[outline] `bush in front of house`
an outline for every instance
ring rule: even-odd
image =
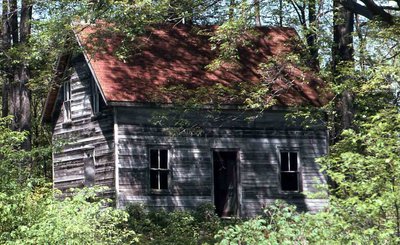
[[[218,232],[215,237],[220,245],[239,244],[257,244],[261,245],[274,244],[304,244],[303,231],[301,221],[301,215],[296,212],[294,206],[290,206],[282,201],[277,201],[273,204],[264,209],[264,215],[256,217],[235,225],[228,226]]]
[[[139,244],[180,244],[184,245],[197,244],[214,244],[216,241],[214,236],[218,230],[222,228],[221,221],[215,213],[214,206],[210,204],[206,204],[200,205],[195,211],[176,211],[170,212],[161,209],[155,210],[148,210],[142,205],[138,204],[134,204],[127,207],[127,211],[129,215],[128,222],[128,227],[136,232],[141,234]]]
[[[319,162],[325,172],[335,184],[331,186],[329,206],[324,210],[316,214],[296,212],[294,208],[282,202],[278,202],[266,208],[263,215],[234,226],[229,226],[219,231],[216,237],[220,244],[374,244],[400,244],[400,120],[400,115],[397,107],[388,107],[372,116],[359,120],[357,129],[349,129],[342,132],[340,141],[330,148],[329,155],[320,159]]]
[[[388,227],[383,222],[381,227],[377,226],[370,227],[368,220],[372,217],[365,217],[359,209],[363,207],[356,206],[351,210],[340,201],[333,198],[331,203],[328,209],[314,214],[308,213],[300,213],[295,210],[295,207],[278,200],[273,204],[264,209],[264,214],[235,225],[230,225],[218,231],[215,237],[217,239],[216,243],[221,245],[238,244],[278,245],[285,244],[289,245],[294,244],[399,244],[399,237],[396,233],[395,225]],[[377,215],[373,220],[378,220],[384,218]]]
[[[133,244],[138,241],[136,233],[134,231],[126,229],[125,224],[128,216],[125,211],[109,207],[104,199],[96,199],[97,189],[85,189],[77,191],[72,197],[61,200],[55,197],[52,189],[46,187],[38,188],[25,189],[20,192],[10,196],[6,196],[0,193],[0,212],[1,216],[0,233],[0,243],[3,244],[117,244]]]
[[[73,196],[63,199],[59,197],[59,193],[53,190],[52,186],[42,178],[36,177],[34,167],[39,159],[44,159],[39,156],[51,152],[48,148],[39,148],[29,151],[22,150],[20,146],[27,136],[25,132],[12,131],[9,126],[12,118],[0,118],[0,240],[0,244],[131,244],[137,241],[136,233],[125,228],[128,213],[107,206],[106,200],[97,198],[99,189],[93,188],[76,191]]]

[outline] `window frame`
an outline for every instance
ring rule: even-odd
[[[91,97],[92,111],[92,115],[96,115],[100,113],[100,100],[99,102],[100,96],[100,92],[98,87],[95,81],[92,78],[91,83]]]
[[[150,146],[152,147],[148,147],[148,179],[147,177],[148,183],[148,189],[150,192],[150,194],[170,194],[171,184],[171,152],[169,147],[163,146]],[[158,188],[156,189],[152,188],[151,183],[151,172],[155,170],[158,174]],[[151,164],[152,162],[151,155],[151,151],[154,151],[152,150],[157,150],[158,161],[158,168],[152,168]],[[161,168],[160,163],[161,163],[160,155],[161,157],[160,151],[161,151],[164,150],[167,152],[167,167],[165,168]],[[161,171],[162,172],[167,172],[167,188],[165,188],[161,189],[160,176]]]
[[[64,82],[63,89],[63,98],[64,116],[64,123],[67,123],[72,121],[72,109],[71,111],[72,103],[72,93],[71,82],[68,80]]]
[[[279,185],[279,189],[281,193],[289,193],[287,194],[296,193],[301,193],[302,191],[302,166],[301,161],[300,152],[299,148],[279,148],[278,151],[278,156],[279,162],[278,167]],[[282,173],[296,173],[297,175],[297,190],[284,190],[282,187],[283,182],[282,181]],[[297,157],[297,171],[291,171],[290,168],[290,157],[291,153],[296,153]],[[289,170],[285,171],[282,171],[282,159],[281,155],[284,151],[288,153],[288,162],[287,162]]]

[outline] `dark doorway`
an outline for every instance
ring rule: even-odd
[[[237,184],[238,180],[237,167],[237,151],[214,151],[213,154],[214,178],[214,202],[216,209],[216,211],[219,217],[232,217],[237,216],[238,212],[238,197]]]

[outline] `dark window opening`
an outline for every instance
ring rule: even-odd
[[[154,190],[167,190],[168,188],[169,169],[168,166],[168,150],[166,149],[150,149],[150,188]]]
[[[238,183],[237,164],[237,151],[214,151],[213,154],[214,187],[214,203],[216,208],[216,212],[219,217],[233,217],[238,215],[238,192],[237,187]]]
[[[92,79],[91,86],[91,99],[92,111],[93,115],[95,115],[99,113],[105,106],[105,104],[101,96],[100,91],[95,81],[93,80]]]
[[[290,152],[282,151],[284,152],[280,152],[280,173],[281,189],[284,191],[298,191],[300,190],[299,185],[299,178],[298,157],[298,153],[296,152]]]

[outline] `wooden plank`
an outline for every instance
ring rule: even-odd
[[[75,72],[70,79],[72,92],[71,95],[71,101],[72,125],[69,127],[63,127],[63,113],[61,112],[54,128],[53,143],[63,139],[67,143],[60,152],[53,153],[54,171],[54,181],[56,187],[67,189],[67,187],[78,187],[82,186],[84,177],[83,167],[84,157],[83,150],[86,146],[91,145],[95,147],[95,162],[93,162],[93,168],[95,172],[95,176],[94,183],[108,186],[114,189],[114,143],[112,110],[103,110],[104,115],[96,119],[92,118],[92,112],[90,98],[90,88],[91,76],[87,66],[82,63],[74,65]]]
[[[300,129],[298,120],[292,125],[286,120],[284,111],[269,111],[259,114],[228,109],[218,111],[202,110],[198,113],[182,113],[171,108],[154,108],[147,107],[115,108],[116,112],[106,109],[103,116],[93,119],[90,100],[90,72],[86,66],[75,67],[77,73],[72,76],[72,115],[73,123],[71,127],[63,127],[62,112],[54,129],[54,141],[65,139],[70,140],[62,152],[54,153],[55,186],[65,189],[69,186],[81,186],[83,173],[83,148],[89,144],[95,147],[95,159],[96,183],[110,186],[117,194],[118,205],[124,205],[128,202],[142,202],[151,207],[170,208],[187,208],[194,207],[203,202],[211,202],[213,181],[211,149],[218,148],[239,149],[240,189],[244,213],[259,213],[261,206],[278,198],[289,199],[297,205],[313,209],[323,206],[323,201],[310,201],[305,198],[299,198],[279,193],[279,147],[295,147],[300,151],[303,190],[313,190],[315,183],[325,183],[324,176],[318,172],[319,168],[313,159],[326,153],[327,137],[325,129],[316,124],[311,130]],[[162,196],[148,195],[148,147],[156,145],[168,146],[170,150],[170,178],[171,195]],[[201,136],[173,136],[170,132],[171,128],[155,126],[152,121],[157,115],[166,114],[186,119],[203,127],[204,131]],[[171,118],[167,126],[173,126],[176,118]],[[203,119],[198,116],[206,114],[211,116]]]
[[[140,196],[142,195],[136,196],[124,196],[121,192],[121,196],[119,200],[121,208],[131,203],[140,203],[144,204],[149,207],[175,207],[173,208],[185,207],[194,208],[198,206],[203,203],[211,203],[212,200],[210,196]]]
[[[286,112],[282,111],[266,111],[263,113],[247,112],[230,109],[222,109],[215,113],[206,110],[190,111],[187,113],[180,111],[175,111],[170,108],[144,108],[137,107],[133,108],[123,107],[118,107],[119,114],[118,121],[122,124],[134,124],[151,126],[158,117],[163,116],[168,118],[165,123],[166,127],[174,125],[176,119],[184,119],[188,121],[208,127],[228,128],[237,127],[262,128],[270,128],[274,129],[281,128],[298,128],[301,123],[300,119],[294,120],[292,119],[288,120],[285,118]],[[199,120],[197,115],[209,115],[200,121]],[[325,125],[314,125],[314,128],[319,128],[324,129]]]

